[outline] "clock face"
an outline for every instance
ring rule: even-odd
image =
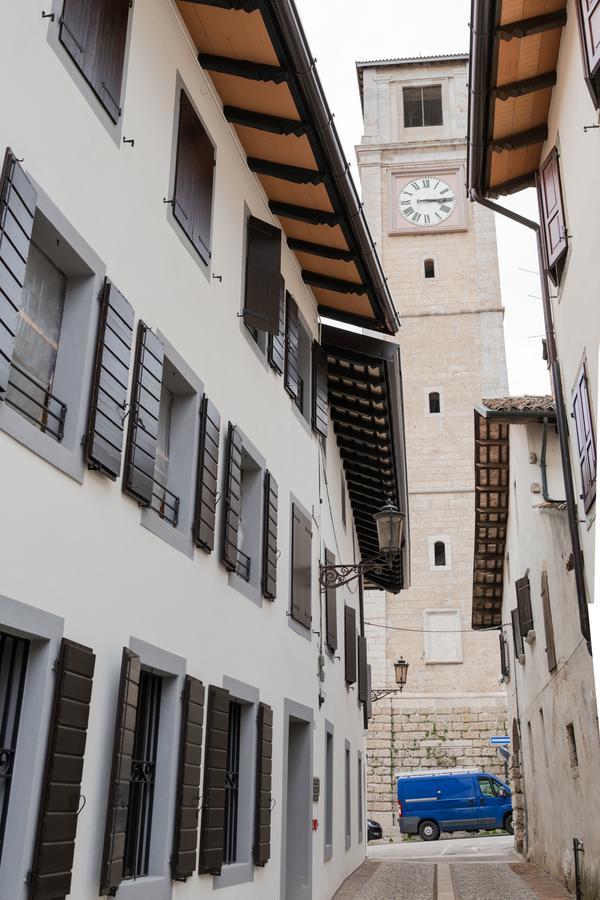
[[[436,176],[420,176],[404,184],[398,194],[398,208],[405,220],[413,226],[420,227],[435,227],[446,221],[454,212],[456,205],[456,198],[453,188],[446,182]]]

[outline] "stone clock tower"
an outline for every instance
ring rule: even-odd
[[[368,813],[381,822],[388,833],[397,827],[394,775],[402,769],[478,766],[504,773],[488,737],[506,734],[505,695],[501,684],[498,633],[471,632],[475,491],[473,443],[473,409],[481,399],[508,393],[494,217],[488,210],[468,202],[465,196],[468,56],[460,55],[359,63],[357,68],[364,114],[364,136],[357,150],[365,209],[400,316],[410,509],[411,567],[410,588],[397,596],[368,592],[364,617],[374,625],[367,627],[373,689],[393,686],[393,662],[402,655],[410,664],[404,694],[374,702],[368,742]]]

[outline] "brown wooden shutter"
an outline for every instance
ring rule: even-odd
[[[360,702],[367,703],[368,699],[367,654],[367,642],[366,637],[359,635],[357,639],[358,659],[358,694]]]
[[[237,570],[238,554],[238,536],[241,507],[241,483],[242,473],[241,468],[242,440],[240,431],[229,421],[226,452],[226,464],[224,488],[224,509],[222,523],[222,539],[221,558],[227,570],[232,571]]]
[[[0,181],[0,401],[5,400],[14,348],[15,338],[23,300],[22,295],[26,268],[37,201],[37,193],[11,150],[7,148]]]
[[[313,368],[312,417],[312,429],[323,437],[327,439],[328,429],[329,408],[328,395],[328,376],[327,351],[315,341],[313,345]]]
[[[345,666],[345,679],[348,684],[352,684],[356,682],[357,674],[357,651],[356,628],[356,613],[354,609],[345,605],[344,610]]]
[[[64,0],[63,12],[60,21],[60,30],[59,37],[61,42],[79,68],[85,70],[88,43],[91,36],[97,33],[101,4],[90,0]]]
[[[330,585],[325,589],[326,601],[326,643],[328,648],[334,653],[338,646],[337,619],[337,590],[334,585]],[[335,565],[335,555],[327,549],[325,551],[325,566],[331,566]]]
[[[281,264],[281,233],[280,229],[250,215],[247,226],[246,282],[245,287],[244,320],[247,326],[274,335],[278,335],[280,318]]]
[[[208,691],[206,736],[205,740],[206,746],[204,769],[204,777],[200,847],[199,872],[220,875],[224,854],[225,781],[227,765],[227,753],[229,718],[229,691],[210,685]]]
[[[285,283],[283,277],[280,275],[278,309],[278,325],[277,332],[268,336],[268,357],[271,367],[279,374],[283,374],[285,362]]]
[[[273,713],[270,706],[260,702],[258,709],[257,726],[257,767],[256,784],[255,827],[253,855],[255,865],[264,866],[270,858],[271,848],[271,801],[272,767],[273,721]]]
[[[576,4],[577,8],[584,72],[584,76],[596,108],[600,107],[600,83],[599,79],[600,71],[600,0],[577,0]]]
[[[278,485],[272,474],[267,470],[264,477],[263,522],[262,589],[264,597],[272,600],[276,599],[277,581],[277,530],[278,508]]]
[[[205,691],[202,682],[190,676],[186,676],[184,689],[181,740],[173,851],[171,859],[171,872],[174,880],[185,880],[195,873],[196,867],[196,851],[198,831],[204,702]]]
[[[521,628],[519,618],[519,610],[518,607],[511,611],[511,616],[515,657],[518,660],[524,653],[523,637],[521,633]]]
[[[541,166],[537,179],[538,199],[540,210],[540,220],[542,224],[547,268],[552,269],[567,250],[568,243],[565,222],[557,148],[554,148]]]
[[[552,613],[548,582],[547,572],[544,570],[541,577],[541,592],[543,607],[544,627],[545,631],[547,662],[549,671],[552,672],[556,669],[557,663]]]
[[[115,728],[109,789],[99,895],[115,895],[123,876],[124,854],[133,748],[138,706],[138,698],[141,666],[140,657],[127,648],[123,648],[123,652],[118,694]]]
[[[500,662],[501,662],[501,675],[506,678],[509,676],[510,669],[506,639],[503,633],[500,631],[499,636]]]
[[[151,504],[153,490],[164,353],[163,345],[142,320],[138,324],[138,334],[135,358],[126,450],[123,490],[138,501],[142,505],[147,506]]]
[[[214,547],[218,476],[218,464],[220,437],[220,416],[215,406],[205,393],[202,401],[197,472],[194,524],[194,539],[197,546],[210,553]]]
[[[372,668],[370,664],[367,667],[367,702],[365,706],[365,728],[368,728],[368,720],[373,717],[372,683]]]
[[[526,638],[529,631],[534,629],[534,625],[531,602],[529,577],[525,576],[516,581],[516,591],[519,616],[520,632],[523,638]]]
[[[582,491],[581,498],[584,503],[584,509],[587,514],[595,499],[596,493],[596,452],[593,425],[593,418],[590,405],[588,381],[586,367],[584,362],[578,374],[574,391],[572,395],[573,411],[576,427],[576,433],[579,455],[579,462],[582,480]]]
[[[56,683],[34,856],[29,881],[29,900],[60,900],[70,893],[71,880],[78,816],[81,806],[81,783],[95,661],[95,655],[90,648],[63,639],[58,663]]]
[[[99,470],[115,481],[120,475],[124,423],[133,332],[134,310],[112,283],[106,278],[102,292],[99,322],[86,437],[85,443],[88,468]]]
[[[305,627],[309,628],[312,620],[311,596],[312,566],[312,531],[310,521],[295,503],[292,506],[292,578],[291,601],[291,614],[293,618]]]
[[[212,204],[215,158],[214,147],[186,93],[182,90],[180,96],[179,124],[175,184],[173,203],[173,214],[203,261],[207,264],[210,257]]]
[[[300,390],[299,365],[299,318],[297,304],[288,291],[286,293],[285,351],[284,383],[286,389],[293,399],[298,402]]]

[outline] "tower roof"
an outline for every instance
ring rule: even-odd
[[[425,56],[392,58],[373,60],[356,61],[357,75],[361,99],[361,105],[363,101],[363,73],[364,69],[373,68],[380,68],[394,66],[413,66],[448,63],[455,63],[461,61],[467,62],[469,58],[469,54],[465,52],[453,53],[436,54]]]

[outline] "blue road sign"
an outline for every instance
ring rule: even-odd
[[[495,746],[500,746],[509,745],[511,742],[510,737],[506,736],[493,736],[489,738],[490,742],[490,745]]]

